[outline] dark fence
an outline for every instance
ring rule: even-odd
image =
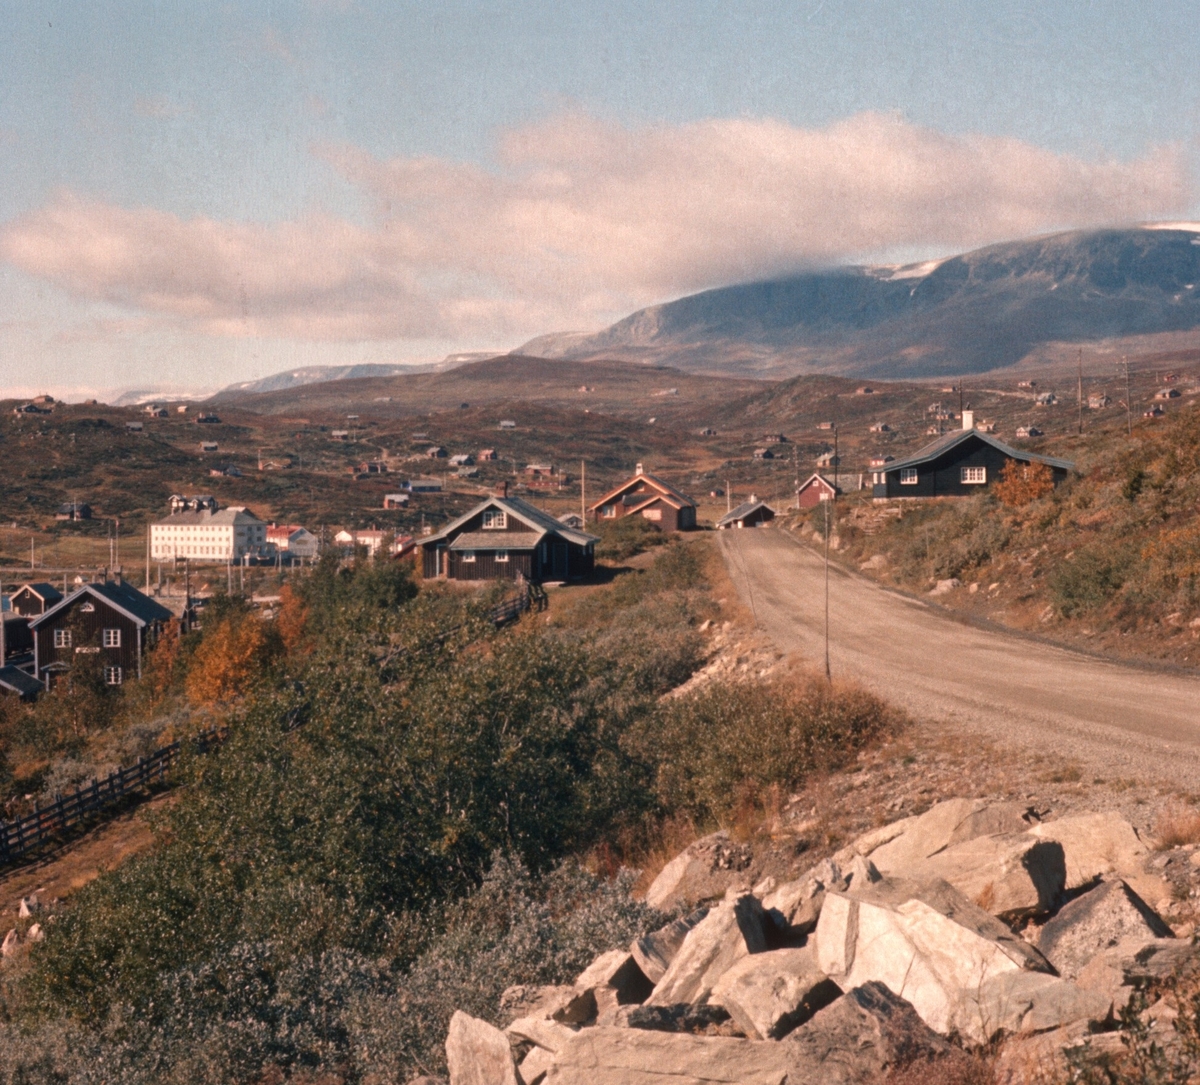
[[[132,765],[118,769],[100,781],[95,779],[66,796],[58,795],[53,802],[43,807],[36,804],[33,812],[12,822],[0,822],[0,865],[9,864],[40,848],[46,842],[59,839],[71,829],[95,819],[96,815],[120,803],[129,796],[165,784],[168,769],[180,757],[184,743],[176,741],[155,751]],[[223,741],[226,731],[212,730],[203,733],[190,741],[198,752],[204,752]]]
[[[176,741],[155,751],[132,765],[118,769],[103,779],[78,788],[68,796],[58,796],[45,808],[35,804],[34,812],[11,822],[0,821],[0,866],[10,864],[37,850],[47,842],[59,840],[73,828],[95,819],[130,796],[166,785],[168,770],[184,749],[181,741]],[[538,585],[526,584],[516,595],[491,610],[488,617],[498,628],[512,622],[531,609],[542,610],[547,606],[546,592]],[[203,753],[221,743],[227,735],[224,729],[215,729],[203,733],[191,741],[198,752]],[[298,716],[286,730],[292,730],[302,721]]]

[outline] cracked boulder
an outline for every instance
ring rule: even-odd
[[[779,1039],[841,995],[841,989],[818,968],[813,952],[808,948],[786,948],[746,956],[723,974],[714,986],[709,1001],[724,1008],[747,1036],[753,1039]]]

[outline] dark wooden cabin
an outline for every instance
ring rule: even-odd
[[[644,472],[642,464],[638,464],[635,475],[603,496],[587,510],[595,521],[612,520],[631,515],[639,515],[659,529],[665,531],[678,531],[695,529],[697,503],[660,479]]]
[[[164,625],[173,617],[170,611],[119,579],[111,582],[87,584],[29,623],[34,645],[35,674],[49,689],[56,676],[69,670],[79,654],[100,654],[106,682],[116,686],[133,677],[141,677],[142,654],[153,644]]]
[[[27,583],[11,594],[10,603],[13,613],[28,617],[39,616],[63,599],[63,594],[50,583]]]
[[[992,487],[1008,462],[1043,463],[1050,468],[1056,485],[1063,481],[1074,467],[1073,462],[1016,449],[974,428],[945,434],[911,457],[894,461],[874,474],[873,497],[879,499],[954,497],[971,496]]]
[[[421,540],[423,576],[428,579],[439,577],[467,581],[524,578],[532,582],[563,581],[588,575],[593,571],[596,537],[565,525],[549,514],[518,498],[498,495],[486,500],[436,534]]]

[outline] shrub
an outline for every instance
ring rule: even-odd
[[[772,787],[790,790],[800,786],[812,772],[839,766],[870,742],[903,726],[904,716],[858,686],[831,685],[815,677],[792,677],[757,683],[710,685],[694,694],[665,703],[654,718],[638,724],[629,735],[628,747],[652,767],[658,798],[668,812],[705,820],[726,818],[749,795],[760,795]]]
[[[1071,557],[1058,563],[1047,578],[1052,603],[1063,617],[1073,617],[1101,607],[1111,599],[1124,586],[1130,562],[1127,553],[1084,548]]]
[[[1022,507],[1054,491],[1053,473],[1049,466],[1041,462],[1024,463],[1011,458],[1005,465],[993,489],[995,496],[1003,503],[1011,507]]]
[[[596,555],[599,559],[621,561],[658,546],[664,545],[670,541],[669,536],[640,515],[627,515],[614,520],[599,520],[596,527],[601,540],[596,547]]]

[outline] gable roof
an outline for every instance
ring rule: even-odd
[[[47,604],[54,604],[63,598],[63,594],[51,584],[44,582],[37,582],[22,585],[11,593],[12,597],[27,589]]]
[[[106,603],[142,627],[154,622],[165,621],[173,617],[172,612],[126,583],[106,582],[85,585],[30,622],[30,629],[34,629],[50,620],[53,616],[70,607],[84,595],[90,595]]]
[[[11,665],[0,667],[0,686],[13,691],[22,697],[32,697],[44,691],[45,687],[41,681],[16,667]]]
[[[523,523],[541,533],[552,533],[578,545],[585,546],[599,541],[598,537],[566,526],[548,513],[519,498],[494,496],[487,499],[447,525],[440,531],[422,540],[422,545],[427,545],[444,539],[485,509],[496,508],[505,511]]]
[[[1053,468],[1069,471],[1074,469],[1074,462],[1013,448],[990,435],[977,430],[960,430],[943,435],[908,458],[894,461],[886,466],[882,473],[890,474],[902,468],[914,467],[932,461],[973,437],[991,446],[1007,456],[1021,461],[1042,463]]]
[[[760,508],[768,511],[775,515],[775,511],[764,501],[756,500],[743,503],[724,515],[717,523],[718,527],[744,519]]]
[[[802,484],[797,488],[797,493],[802,492],[814,483],[818,486],[822,486],[827,489],[832,493],[841,493],[841,488],[836,486],[825,477],[818,472],[815,472]]]
[[[589,511],[594,511],[604,504],[611,502],[631,487],[640,482],[646,482],[659,491],[659,495],[667,498],[674,503],[678,503],[677,507],[685,506],[696,507],[696,502],[656,476],[646,473],[637,473],[606,494],[589,507]]]

